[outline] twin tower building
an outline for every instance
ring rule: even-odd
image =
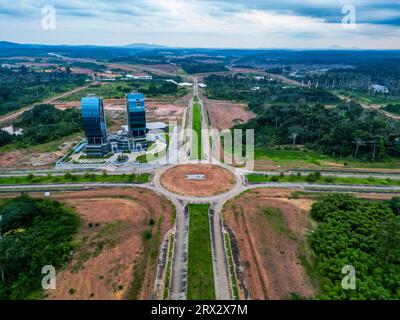
[[[81,102],[82,108],[82,114],[83,128],[86,139],[86,154],[90,157],[102,157],[110,153],[127,152],[140,151],[144,149],[149,145],[146,136],[147,132],[146,125],[146,112],[144,95],[140,93],[131,93],[126,95],[126,102],[128,125],[122,126],[121,130],[114,134],[109,134],[107,131],[106,117],[104,107],[103,99],[99,97],[93,96],[84,97]]]

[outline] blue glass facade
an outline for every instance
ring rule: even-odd
[[[82,99],[82,114],[83,128],[84,132],[89,144],[101,144],[106,143],[107,139],[107,134],[105,113],[102,99],[97,97],[86,97]]]
[[[130,134],[133,138],[144,138],[146,135],[146,119],[145,102],[144,95],[140,93],[131,93],[127,95],[127,104],[128,122]]]

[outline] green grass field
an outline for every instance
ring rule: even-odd
[[[63,176],[53,176],[49,175],[45,176],[35,176],[33,175],[17,177],[4,177],[0,178],[0,185],[11,185],[34,184],[57,184],[72,183],[95,182],[136,183],[148,183],[151,174],[132,175],[97,175],[91,174],[79,175],[67,174]]]
[[[349,177],[322,176],[315,181],[312,181],[312,183],[335,184],[363,185],[389,186],[400,186],[400,180],[382,179],[375,178],[371,177],[367,178]],[[265,176],[261,174],[251,174],[246,176],[249,183],[252,184],[257,184],[267,182],[297,182],[304,183],[311,182],[307,176],[307,175],[298,176],[296,175],[285,175],[284,177],[274,176]]]
[[[202,158],[202,137],[201,114],[200,107],[199,103],[195,102],[193,106],[193,112],[192,127],[193,131],[197,134],[197,143],[194,138],[192,141],[192,149],[191,160],[203,159]]]
[[[383,162],[370,162],[366,160],[347,158],[338,159],[322,153],[310,150],[297,150],[267,149],[259,147],[256,147],[254,153],[255,160],[266,161],[264,160],[271,161],[273,165],[279,165],[287,167],[301,166],[306,167],[314,166],[315,167],[331,167],[333,163],[348,168],[371,168],[394,169],[400,169],[400,159],[388,159]]]
[[[189,204],[190,219],[189,234],[189,248],[188,271],[188,279],[187,292],[188,300],[215,300],[215,293],[213,273],[212,255],[208,213],[210,206],[209,204]]]

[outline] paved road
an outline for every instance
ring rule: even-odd
[[[187,278],[188,262],[189,220],[189,214],[185,203],[178,203],[176,206],[177,215],[176,216],[174,254],[172,259],[171,276],[170,299],[173,300],[185,300],[187,297]]]
[[[293,183],[271,182],[254,185],[247,185],[244,176],[246,171],[224,164],[213,158],[210,150],[209,138],[207,136],[202,139],[207,160],[232,172],[236,178],[236,183],[232,189],[223,194],[207,197],[180,196],[164,189],[160,182],[160,176],[172,166],[165,163],[155,163],[142,166],[134,172],[154,171],[154,176],[151,182],[146,184],[124,183],[78,183],[38,185],[34,184],[20,185],[0,185],[0,191],[4,192],[17,190],[30,191],[60,189],[82,189],[104,187],[139,187],[149,189],[170,199],[176,207],[175,239],[171,278],[170,298],[174,300],[187,299],[187,286],[189,223],[189,216],[186,205],[188,203],[211,203],[210,229],[212,244],[215,290],[217,299],[227,300],[232,299],[232,295],[228,265],[226,258],[221,212],[224,205],[228,200],[248,190],[258,188],[274,188],[307,189],[337,192],[345,192],[351,190],[359,192],[371,192],[375,191],[388,192],[400,192],[400,186],[340,185],[317,183],[313,184],[305,183]],[[192,146],[190,132],[186,138],[189,148],[169,156],[171,160],[177,160],[181,163],[199,163],[199,161],[191,161],[187,159],[187,153]],[[198,90],[197,79],[195,79],[193,93],[198,96],[202,114],[202,127],[207,129],[205,110]],[[192,128],[192,112],[193,100],[190,100],[188,110],[188,128]],[[336,173],[332,175],[347,177],[361,176],[354,173]],[[181,144],[177,135],[170,142],[172,147]],[[24,172],[0,173],[4,176],[12,176],[28,173]],[[121,173],[127,170],[132,171],[131,167],[127,168],[121,167],[114,173]],[[389,178],[381,173],[371,174],[367,173],[368,176]],[[54,170],[54,175],[61,175],[60,170]],[[266,174],[278,174],[275,172],[266,172]],[[44,175],[48,171],[39,173]],[[399,178],[395,174],[393,178]]]

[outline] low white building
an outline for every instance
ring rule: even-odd
[[[8,126],[10,127],[5,127],[1,129],[1,130],[6,132],[12,135],[18,136],[23,134],[23,129],[17,129],[12,126]]]
[[[194,85],[192,83],[184,82],[180,83],[179,82],[178,86],[185,87],[191,87]]]
[[[385,86],[380,85],[376,84],[372,84],[374,85],[371,85],[371,90],[372,90],[376,93],[388,93],[389,91],[387,87]]]

